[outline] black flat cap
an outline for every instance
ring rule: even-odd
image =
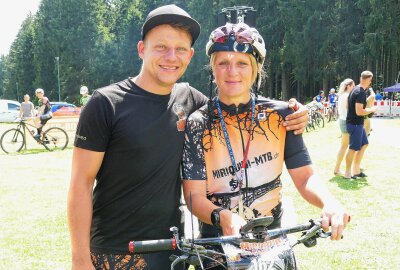
[[[200,34],[200,24],[190,16],[187,12],[175,5],[166,5],[157,8],[151,11],[148,15],[142,27],[142,41],[146,34],[152,29],[157,26],[164,24],[174,23],[178,23],[188,27],[192,38],[192,46]]]

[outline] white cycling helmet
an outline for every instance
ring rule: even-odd
[[[256,29],[251,27],[244,23],[234,24],[228,23],[223,26],[217,28],[212,32],[206,45],[206,53],[209,57],[213,53],[219,51],[230,51],[241,52],[250,54],[254,56],[257,62],[258,74],[258,79],[257,86],[260,87],[261,81],[261,72],[265,58],[266,54],[266,50],[264,41],[262,37]]]
[[[88,87],[84,86],[83,85],[80,89],[80,94],[84,94],[88,93]]]
[[[44,90],[41,88],[39,88],[35,90],[36,95],[38,93],[43,93],[44,95]]]

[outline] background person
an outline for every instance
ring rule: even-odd
[[[339,125],[341,133],[341,145],[337,155],[337,159],[336,164],[334,170],[334,175],[338,176],[343,174],[340,171],[340,166],[347,149],[349,145],[349,134],[346,127],[346,120],[348,108],[348,96],[355,86],[354,81],[348,78],[341,82],[339,89],[338,96],[338,105]]]
[[[313,98],[314,105],[315,103],[316,105],[317,106],[320,113],[325,114],[323,113],[324,107],[324,102],[326,101],[326,97],[324,95],[324,91],[322,90],[320,90],[318,95]]]
[[[21,104],[19,118],[29,118],[33,117],[35,113],[34,112],[34,105],[30,100],[30,96],[27,94],[24,95],[24,100]]]
[[[370,108],[374,106],[375,98],[375,94],[372,88],[373,87],[369,87],[367,91],[366,90],[366,95],[367,99],[366,108]],[[367,136],[369,136],[371,131],[371,118],[373,117],[374,113],[367,114],[369,115],[364,116],[364,126]]]
[[[33,135],[36,140],[40,139],[41,133],[44,126],[47,122],[49,120],[52,118],[51,106],[50,102],[48,98],[44,96],[44,90],[40,88],[39,88],[35,90],[36,97],[38,98],[38,107],[39,105],[37,116],[38,116],[38,120],[36,120],[37,134]]]
[[[322,104],[324,101],[325,103],[326,97],[324,95],[324,91],[322,90],[320,90],[318,95],[313,98],[313,101],[315,101]]]
[[[377,110],[376,106],[366,108],[367,102],[366,91],[371,84],[373,76],[372,72],[368,71],[362,71],[360,79],[360,84],[356,86],[350,94],[348,100],[348,111],[346,119],[346,127],[349,134],[349,148],[346,155],[346,169],[344,177],[348,179],[360,177],[367,177],[364,173],[360,171],[360,164],[366,149],[368,145],[368,141],[365,129],[364,128],[364,116],[373,113]],[[354,155],[358,152],[356,156]]]
[[[89,95],[89,91],[87,86],[82,86],[80,89],[81,98],[80,99],[80,106],[83,107],[85,106],[89,99],[90,99],[91,95]]]
[[[214,30],[211,35],[205,51],[210,58],[210,64],[219,95],[189,117],[186,130],[183,163],[183,183],[185,198],[189,207],[201,222],[200,229],[202,237],[239,234],[239,229],[250,219],[262,216],[274,216],[274,221],[271,227],[279,227],[282,213],[281,202],[281,194],[282,184],[280,178],[284,161],[295,185],[303,197],[310,203],[322,209],[323,228],[328,229],[330,222],[332,226],[332,239],[339,240],[348,219],[348,214],[326,189],[311,167],[311,161],[301,136],[296,136],[284,129],[281,124],[285,116],[291,112],[286,102],[268,100],[251,94],[252,85],[260,85],[255,79],[260,76],[265,57],[265,45],[257,30],[242,23],[236,24],[229,23]],[[287,267],[294,267],[295,263],[285,254],[279,260],[285,261]],[[211,268],[216,263],[207,260],[204,264],[204,269],[224,269],[219,266]],[[248,164],[241,169],[238,164]]]
[[[375,100],[378,101],[382,100],[382,94],[381,96],[380,91],[376,91]]]
[[[335,88],[331,88],[328,96],[329,106],[331,106],[333,111],[334,115],[336,115],[336,109],[337,97],[336,90]]]
[[[184,130],[187,117],[196,109],[207,103],[207,97],[185,83],[176,83],[186,70],[194,53],[193,46],[200,32],[200,25],[182,9],[174,5],[168,5],[157,8],[149,13],[142,28],[142,38],[137,45],[137,52],[142,61],[142,66],[139,74],[120,82],[96,90],[80,116],[73,153],[71,178],[68,196],[68,219],[71,238],[72,254],[72,269],[81,269],[105,269],[109,265],[118,265],[118,269],[154,269],[159,270],[170,269],[170,252],[162,252],[154,254],[129,254],[128,243],[132,241],[171,238],[170,226],[182,228],[181,223],[180,199],[181,195],[180,166],[184,141]],[[306,127],[307,111],[305,110],[290,117],[289,128],[300,127],[301,131]]]

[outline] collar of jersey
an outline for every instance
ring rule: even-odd
[[[247,103],[243,104],[241,103],[236,107],[237,106],[233,104],[231,105],[227,105],[220,101],[220,105],[222,110],[226,112],[230,115],[242,114],[243,113],[247,112],[251,112],[251,98]]]

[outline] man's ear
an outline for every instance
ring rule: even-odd
[[[194,51],[195,53],[194,48],[191,48],[190,51],[190,58],[191,60],[194,55]]]
[[[140,40],[137,45],[137,51],[140,58],[143,59],[144,53],[144,48],[145,46],[143,41],[141,40]]]

